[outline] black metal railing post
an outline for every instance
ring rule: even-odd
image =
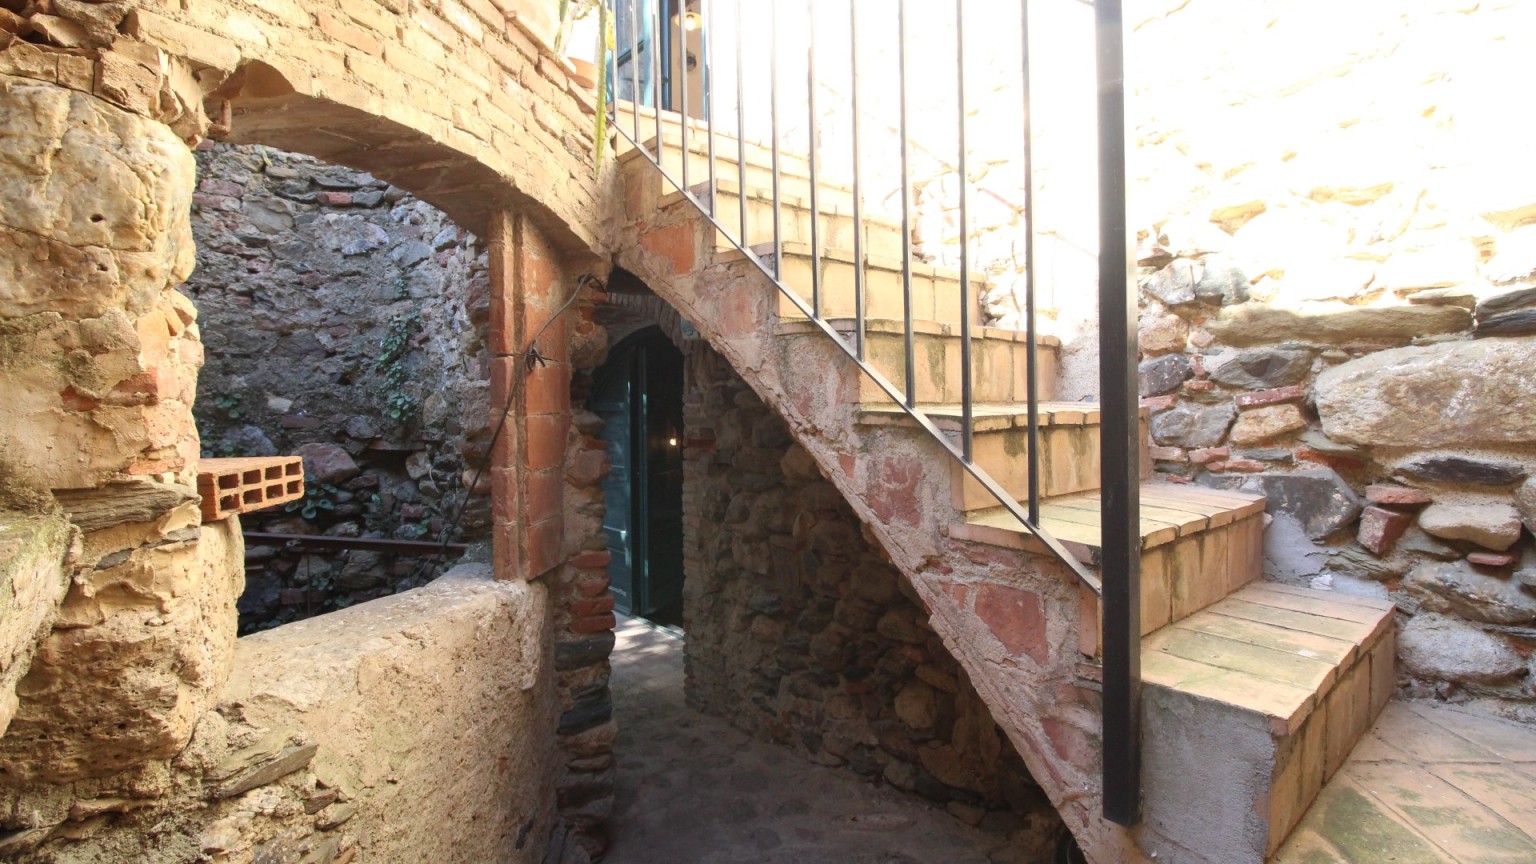
[[[749,246],[748,220],[746,150],[744,91],[744,70],[742,32],[742,0],[735,0],[735,58],[737,129],[737,159],[738,175],[739,235],[736,239],[737,244],[742,247]]]
[[[816,91],[817,87],[815,27],[815,0],[807,0],[807,104],[808,114],[809,234],[811,260],[812,306],[818,319],[823,317],[822,281],[820,264],[818,155],[819,143]]]
[[[898,0],[897,14],[898,18],[898,131],[901,173],[901,226],[904,357],[905,404],[908,409],[916,408],[915,362],[913,331],[913,302],[911,229],[912,187],[910,170],[911,146],[908,125],[908,84],[907,35],[906,28],[908,0]]]
[[[1029,0],[1021,0],[1021,44],[1022,140],[1023,206],[1025,215],[1024,250],[1026,361],[1027,458],[1030,462],[1027,487],[1028,518],[1038,524],[1040,517],[1040,475],[1042,467],[1039,448],[1038,334],[1036,316],[1036,274],[1034,244],[1035,228],[1035,214],[1033,196],[1032,124],[1029,11]]]
[[[714,0],[704,0],[702,36],[705,56],[702,74],[704,85],[703,109],[706,115],[707,133],[708,189],[709,211],[711,216],[716,215],[717,205],[717,187],[718,183],[716,159],[715,96],[714,34],[712,28],[715,19]]]
[[[1100,238],[1099,271],[1100,384],[1102,399],[1100,463],[1102,523],[1103,783],[1103,816],[1126,827],[1140,820],[1140,758],[1141,754],[1140,665],[1139,395],[1137,383],[1137,299],[1134,293],[1134,252],[1127,225],[1127,133],[1125,113],[1124,36],[1121,0],[1096,0],[1096,22],[1099,207]]]
[[[770,1],[770,38],[769,43],[770,109],[772,180],[771,184],[773,231],[773,273],[776,280],[783,280],[782,224],[780,195],[781,177],[781,152],[779,129],[779,111],[778,36],[779,20],[777,0]]]
[[[973,424],[974,420],[972,350],[970,311],[970,243],[968,213],[968,195],[966,118],[967,104],[965,73],[964,0],[956,0],[957,120],[959,192],[958,214],[960,241],[959,292],[961,376],[961,446],[964,462],[973,462]]]
[[[855,329],[854,335],[856,356],[862,361],[866,356],[865,341],[865,271],[862,205],[859,96],[858,29],[857,0],[849,0],[850,48],[850,92],[852,164],[852,216],[854,232],[853,241]]]

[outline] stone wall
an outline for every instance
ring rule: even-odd
[[[367,174],[262,146],[215,145],[198,151],[199,182],[192,221],[199,266],[183,289],[197,305],[206,351],[196,410],[204,456],[305,455],[308,495],[304,501],[245,517],[247,531],[411,540],[438,540],[464,505],[467,487],[489,444],[489,288],[484,246],[429,205]],[[425,584],[446,562],[367,551],[291,553],[270,545],[247,548],[247,588],[239,604],[245,633]],[[452,539],[471,543],[489,540],[490,504],[485,487],[469,501]]]
[[[1138,4],[1131,46],[1137,143],[1131,166],[1142,275],[1141,388],[1151,406],[1156,469],[1170,479],[1262,491],[1276,520],[1267,531],[1266,570],[1271,578],[1395,598],[1405,616],[1399,651],[1410,692],[1514,700],[1504,708],[1536,718],[1528,657],[1536,643],[1536,551],[1529,533],[1536,525],[1536,296],[1536,186],[1513,166],[1529,159],[1530,119],[1512,118],[1489,94],[1524,73],[1524,47],[1509,34],[1532,32],[1536,13],[1527,3],[1461,4],[1426,0],[1385,8],[1320,3],[1227,4],[1197,1]],[[1169,51],[1167,45],[1199,43],[1201,51]]]
[[[1061,823],[965,674],[929,625],[929,616],[897,570],[863,531],[860,521],[778,416],[712,351],[700,345],[689,354],[685,422],[685,595],[687,694],[690,705],[825,765],[844,766],[864,777],[925,797],[967,822],[1014,834],[1010,848],[1020,861],[1042,860]]]
[[[553,751],[546,746],[554,721],[548,689],[547,595],[542,586],[493,581],[487,566],[466,564],[423,588],[241,639],[216,709],[199,718],[189,744],[161,771],[26,801],[32,823],[0,840],[7,861],[59,864],[130,860],[147,864],[253,861],[335,863],[366,861],[536,862],[544,859],[543,839],[554,829]],[[453,711],[422,710],[429,704],[454,705]]]

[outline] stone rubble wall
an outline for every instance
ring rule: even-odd
[[[1042,860],[1060,827],[1059,819],[960,667],[931,626],[924,605],[870,537],[836,488],[824,479],[810,455],[795,442],[785,422],[713,351],[701,345],[689,354],[685,414],[685,595],[687,694],[690,706],[796,751],[819,764],[847,767],[862,776],[926,798],[963,820],[1012,836],[1007,860]]]
[[[1536,185],[1517,166],[1530,160],[1536,128],[1528,117],[1512,116],[1489,95],[1524,74],[1527,44],[1513,35],[1536,31],[1536,8],[1512,2],[1472,5],[1424,0],[1384,8],[1320,3],[1226,4],[1198,1],[1136,4],[1131,52],[1136,149],[1132,156],[1134,226],[1139,227],[1141,391],[1152,412],[1153,459],[1164,478],[1264,492],[1276,519],[1266,533],[1266,571],[1272,579],[1394,598],[1403,612],[1399,648],[1407,693],[1454,699],[1497,698],[1495,709],[1536,721],[1531,656],[1536,620],[1536,310]]]
[[[489,281],[484,246],[429,205],[371,176],[263,146],[217,145],[198,151],[199,183],[192,223],[200,264],[183,289],[198,307],[206,352],[196,413],[206,457],[301,454],[307,458],[307,500],[242,518],[247,531],[424,540],[440,538],[458,511],[489,442]],[[242,633],[257,630],[426,584],[446,562],[367,551],[297,553],[269,546],[247,548],[247,588],[241,599]],[[472,495],[453,539],[471,543],[490,540],[490,497]]]

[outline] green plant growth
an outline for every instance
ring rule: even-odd
[[[379,344],[379,352],[373,368],[382,376],[382,387],[387,395],[384,407],[385,413],[398,424],[404,425],[414,418],[419,408],[419,400],[407,387],[408,379],[406,363],[411,337],[416,327],[414,320],[406,316],[396,316],[388,322],[385,334]]]
[[[241,406],[242,400],[241,395],[225,390],[217,390],[211,396],[210,402],[212,406],[214,414],[220,418],[232,421],[240,419],[243,414]]]
[[[297,512],[306,521],[315,521],[322,511],[334,511],[337,505],[337,499],[346,494],[335,486],[325,483],[314,484],[306,483],[305,496],[301,499],[287,503],[284,508],[285,512],[292,513]]]

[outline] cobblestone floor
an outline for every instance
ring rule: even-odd
[[[784,748],[754,740],[724,722],[689,710],[684,703],[683,645],[679,637],[637,621],[620,619],[611,677],[619,729],[615,812],[610,823],[611,846],[603,864],[987,864],[1016,861],[1004,838],[964,824],[946,812],[898,791],[869,784],[847,771],[814,765]]]

